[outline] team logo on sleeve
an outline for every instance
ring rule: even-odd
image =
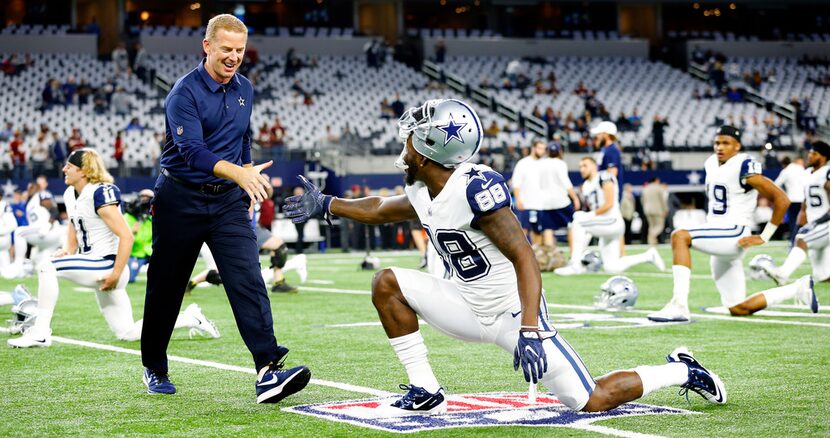
[[[245,100],[244,98],[240,96],[238,100],[240,108],[245,106]]]
[[[611,411],[594,413],[576,412],[566,407],[555,396],[539,395],[534,403],[529,401],[526,393],[481,393],[477,394],[456,394],[448,396],[448,412],[442,415],[430,416],[408,416],[404,418],[388,418],[380,414],[385,404],[391,403],[392,399],[381,398],[323,403],[282,408],[286,411],[388,432],[409,433],[427,430],[467,427],[521,426],[552,427],[565,427],[576,429],[590,430],[591,423],[609,418],[642,415],[688,414],[692,411],[635,403],[626,403]]]
[[[184,130],[183,131],[183,126],[177,126],[176,131],[177,135],[181,136],[182,135]]]
[[[454,137],[463,144],[464,142],[460,132],[468,123],[455,123],[453,119],[451,112],[450,114],[448,124],[441,126],[436,127],[445,133],[444,146],[446,146]]]

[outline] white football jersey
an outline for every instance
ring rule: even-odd
[[[431,199],[427,187],[421,182],[405,187],[405,192],[437,252],[441,257],[446,268],[462,296],[476,314],[482,317],[492,317],[515,307],[518,302],[518,286],[514,266],[476,225],[481,215],[502,208],[510,208],[511,200],[507,185],[501,175],[486,165],[463,163],[453,172],[442,190],[435,199]]]
[[[825,187],[830,178],[830,164],[824,164],[826,165],[810,173],[805,186],[805,196],[804,200],[806,211],[807,222],[812,222],[828,212],[830,205]]]
[[[78,254],[91,255],[100,257],[115,256],[117,252],[119,239],[112,231],[98,214],[97,209],[109,205],[121,205],[120,191],[117,186],[107,183],[97,183],[95,184],[87,184],[78,196],[72,186],[68,187],[64,195],[67,213],[75,229],[78,248]]]
[[[757,206],[757,191],[745,182],[748,177],[762,174],[762,165],[746,153],[738,153],[723,164],[719,164],[717,156],[713,154],[705,161],[704,168],[706,175],[705,179],[708,207],[707,222],[733,225],[754,226],[753,213]]]
[[[613,186],[613,197],[611,200],[613,206],[599,217],[621,217],[621,212],[619,206],[619,187],[615,176],[606,171],[600,171],[591,179],[584,181],[581,190],[584,198],[588,204],[590,211],[594,211],[605,204],[606,200],[602,185],[609,181]]]
[[[32,195],[26,205],[26,214],[29,226],[38,226],[48,224],[52,215],[49,210],[41,205],[42,201],[47,200],[51,200],[55,202],[52,194],[47,190],[42,190]]]
[[[567,176],[567,166],[562,160],[545,157],[536,159],[531,156],[527,156],[518,161],[514,169],[511,182],[514,188],[519,189],[523,207],[528,210],[548,210],[564,208],[571,203],[567,193],[567,189],[573,186]],[[562,174],[564,170],[564,181],[562,181]]]

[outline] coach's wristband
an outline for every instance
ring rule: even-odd
[[[778,225],[773,224],[770,222],[768,222],[765,227],[760,236],[764,242],[769,242],[773,235],[776,231],[778,227]]]

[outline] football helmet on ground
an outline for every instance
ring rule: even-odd
[[[633,307],[638,297],[638,290],[634,282],[630,278],[618,275],[610,278],[602,284],[600,294],[595,297],[594,302],[595,309],[623,309]]]

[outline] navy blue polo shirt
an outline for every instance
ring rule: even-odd
[[[216,82],[205,69],[203,60],[199,66],[178,80],[165,99],[166,117],[166,139],[159,164],[175,177],[194,183],[228,184],[228,181],[213,175],[213,169],[218,161],[223,160],[239,165],[251,163],[251,137],[250,120],[253,102],[253,88],[249,80],[237,72],[226,85]]]

